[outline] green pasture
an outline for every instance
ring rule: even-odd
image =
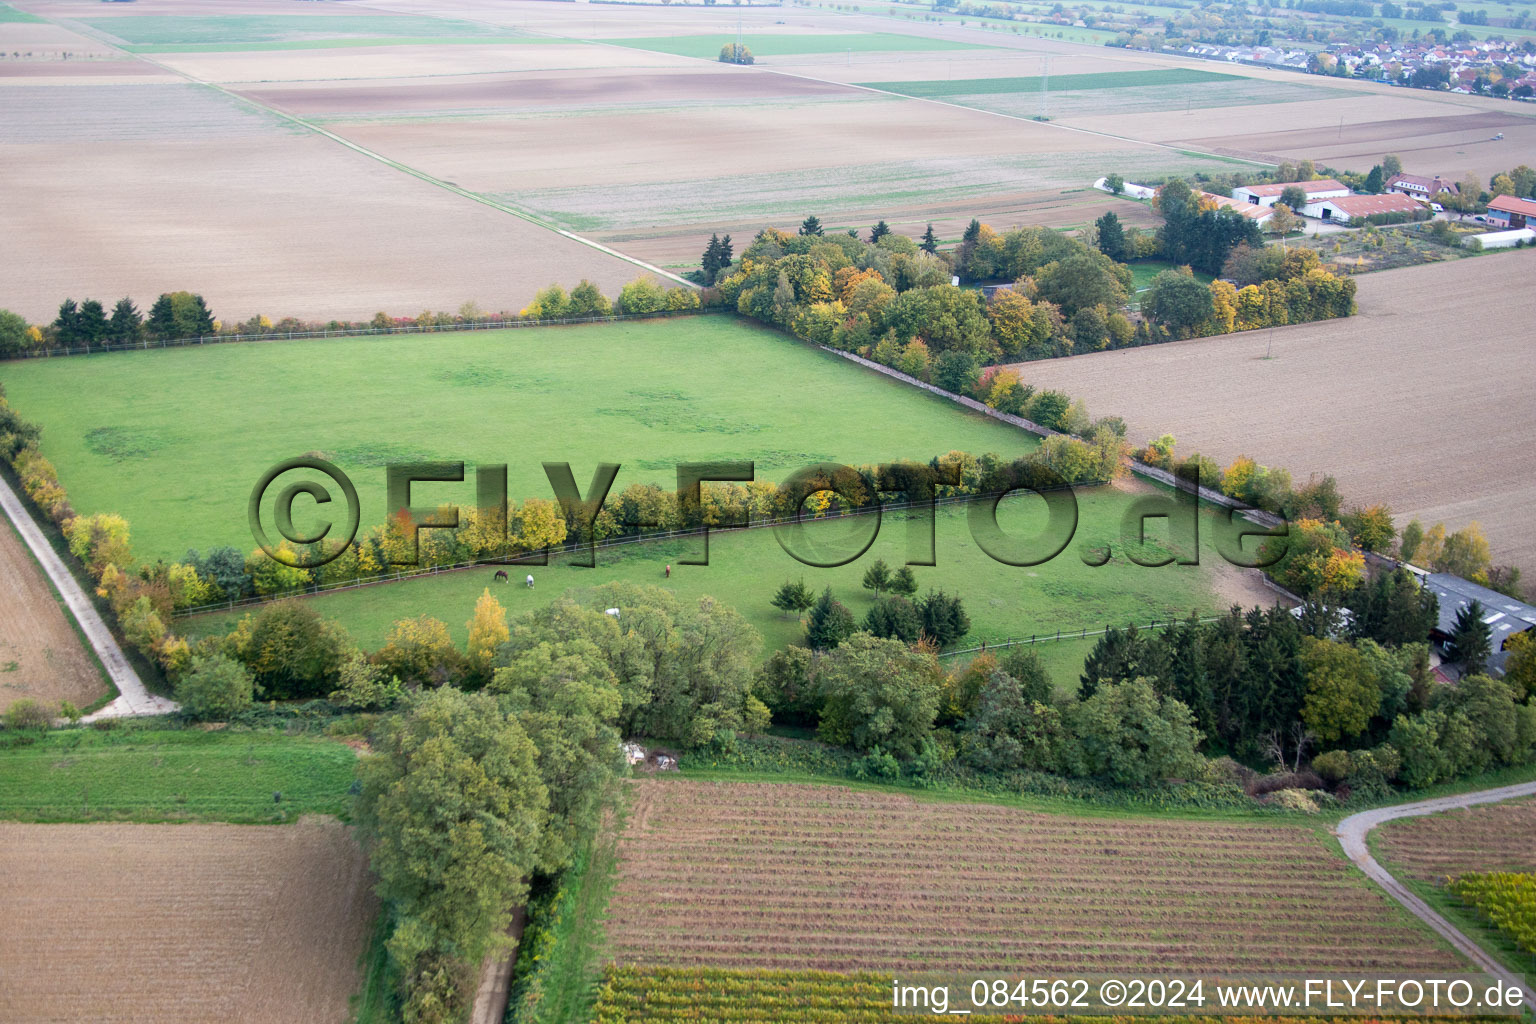
[[[106,731],[83,728],[46,733],[29,744],[12,739],[0,752],[0,819],[41,822],[130,821],[213,821],[263,823],[291,821],[306,813],[346,814],[357,756],[353,749],[333,740],[260,732],[142,729],[126,725]]]
[[[35,15],[17,10],[7,4],[0,3],[0,23],[37,23],[45,20]]]
[[[987,48],[976,44],[895,33],[858,33],[815,35],[749,33],[742,36],[741,41],[755,57],[839,53],[851,50],[857,52],[957,50]],[[736,41],[736,35],[728,30],[716,34],[589,40],[681,56],[713,59],[718,57],[722,46]]]
[[[758,479],[777,480],[818,461],[857,464],[930,457],[954,449],[1016,457],[1034,449],[1033,436],[735,317],[711,315],[568,327],[199,346],[7,363],[0,370],[9,401],[22,415],[43,425],[42,447],[80,513],[118,512],[130,522],[134,554],[146,562],[225,544],[254,549],[246,512],[251,492],[266,470],[287,459],[316,452],[348,473],[358,489],[363,527],[384,520],[386,464],[419,461],[464,461],[465,482],[416,485],[413,505],[475,505],[475,463],[506,464],[512,500],[554,496],[541,463],[568,462],[584,494],[598,462],[621,464],[613,494],[638,481],[674,488],[678,462],[752,460]],[[301,497],[295,505],[295,524],[306,532],[339,517]]]
[[[134,47],[161,50],[167,47],[204,46],[217,50],[242,48],[242,44],[276,44],[353,39],[365,39],[373,42],[394,38],[431,40],[443,37],[476,39],[510,34],[502,29],[466,21],[414,15],[189,15],[136,15],[89,19],[85,23]]]
[[[774,529],[713,533],[709,541],[709,565],[683,565],[683,559],[703,557],[699,539],[636,543],[598,550],[596,568],[584,568],[557,557],[547,566],[509,566],[510,583],[494,582],[495,565],[437,574],[303,598],[323,615],[341,623],[368,650],[382,646],[393,622],[425,614],[443,620],[462,646],[474,604],[487,587],[513,616],[540,607],[562,592],[617,581],[656,585],[689,602],[708,596],[739,610],[764,637],[765,653],[803,640],[802,621],[771,606],[772,594],[786,580],[801,580],[818,592],[826,587],[861,620],[875,599],[862,585],[863,573],[878,557],[894,568],[926,553],[920,545],[913,555],[912,530],[924,526],[924,518],[890,514],[876,527],[872,516],[807,524],[802,539],[784,535],[789,546],[824,563],[857,553],[873,532],[875,539],[863,557],[834,569],[804,566],[786,551]],[[962,597],[973,628],[962,646],[1034,635],[1051,635],[1184,616],[1193,608],[1204,614],[1223,610],[1227,603],[1213,592],[1213,574],[1219,562],[1215,515],[1201,516],[1201,565],[1148,567],[1129,562],[1119,544],[1121,520],[1137,496],[1112,486],[1077,490],[1078,523],[1070,544],[1060,555],[1038,566],[1013,566],[996,560],[979,546],[969,526],[968,506],[943,506],[933,518],[934,566],[913,566],[921,594],[936,588]],[[1041,538],[1046,524],[1045,504],[1037,495],[1017,494],[1002,500],[997,524],[1009,538]],[[1074,689],[1082,660],[1094,640],[1057,640],[1039,647],[1059,686]],[[178,619],[174,630],[192,637],[225,633],[246,610]],[[1099,568],[1085,564],[1084,555],[1107,543],[1117,554]],[[1153,519],[1148,540],[1167,539],[1162,522]],[[535,576],[535,590],[523,585],[528,574]]]
[[[1127,264],[1132,271],[1133,291],[1139,293],[1147,289],[1158,274],[1166,270],[1179,269],[1178,265],[1165,260],[1140,260]],[[1213,275],[1202,271],[1193,271],[1193,276],[1203,283],[1208,284],[1215,279]]]
[[[1238,80],[1241,76],[1193,69],[1172,68],[1164,69],[1053,75],[1048,80],[1051,91],[1071,91],[1138,88]],[[922,98],[934,98],[995,93],[1038,93],[1044,88],[1047,78],[1026,77],[965,79],[934,81],[885,82],[858,83],[867,87]]]

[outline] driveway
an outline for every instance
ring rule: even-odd
[[[1536,795],[1536,781],[1365,811],[1344,818],[1334,830],[1345,852],[1358,867],[1412,913],[1431,927],[1481,970],[1521,989],[1527,1009],[1536,1008],[1536,994],[1523,978],[1504,967],[1383,868],[1370,854],[1366,840],[1368,833],[1382,823],[1400,818],[1426,815],[1483,804]]]

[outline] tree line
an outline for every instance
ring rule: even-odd
[[[1251,220],[1198,199],[1185,183],[1174,181],[1163,188],[1164,227],[1144,245],[1141,236],[1126,231],[1111,211],[1090,231],[1093,243],[1045,228],[1022,228],[999,234],[974,220],[952,254],[941,253],[878,224],[868,238],[825,233],[816,218],[808,218],[797,235],[764,228],[734,262],[720,263],[721,250],[706,251],[701,277],[711,284],[704,297],[705,306],[722,305],[816,343],[859,354],[933,383],[939,360],[954,353],[982,365],[1042,358],[1347,315],[1354,311],[1355,283],[1323,269],[1314,251],[1283,264],[1262,262],[1253,266],[1269,276],[1239,288],[1220,281],[1202,285],[1187,269],[1160,274],[1137,315],[1128,312],[1133,277],[1123,260],[1157,255],[1218,274],[1236,249],[1263,250],[1263,241]],[[1005,280],[989,294],[950,283],[953,276],[968,281]]]
[[[618,295],[610,299],[593,283],[585,279],[568,291],[557,283],[540,290],[521,311],[486,312],[473,302],[463,303],[456,313],[425,310],[414,316],[392,316],[380,310],[369,320],[304,321],[290,316],[275,321],[259,313],[243,321],[218,321],[202,296],[184,290],[160,295],[145,316],[130,297],[119,300],[109,313],[100,301],[65,299],[54,322],[30,326],[22,316],[0,308],[0,359],[54,347],[105,347],[203,337],[337,332],[341,333],[414,327],[445,327],[505,322],[592,318],[699,310],[700,294],[689,286],[666,287],[647,275],[623,285]]]

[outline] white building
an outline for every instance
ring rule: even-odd
[[[1300,212],[1305,216],[1327,221],[1335,221],[1347,224],[1357,219],[1363,219],[1376,214],[1399,213],[1416,213],[1425,208],[1409,196],[1397,193],[1374,195],[1348,195],[1342,197],[1322,199],[1308,204]]]
[[[1350,189],[1332,178],[1311,181],[1245,186],[1234,188],[1232,195],[1235,200],[1255,205],[1272,206],[1278,202],[1283,191],[1291,187],[1300,187],[1306,195],[1309,203],[1328,198],[1350,196]]]

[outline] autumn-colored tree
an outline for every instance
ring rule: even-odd
[[[1037,310],[1036,304],[1014,289],[998,289],[987,304],[987,316],[992,326],[992,333],[1006,358],[1032,357],[1046,354],[1050,338],[1050,323],[1043,310]]]
[[[1388,549],[1396,534],[1391,508],[1382,504],[1375,504],[1367,507],[1352,509],[1342,521],[1357,546],[1367,551],[1380,552]]]
[[[1273,208],[1273,213],[1266,223],[1265,230],[1270,234],[1282,238],[1301,228],[1304,221],[1293,212],[1292,208],[1282,203],[1277,203]]]
[[[375,654],[375,661],[386,674],[397,677],[406,685],[416,687],[439,687],[453,681],[459,674],[462,658],[453,643],[446,624],[437,619],[424,615],[416,618],[400,620],[394,624],[383,647]]]
[[[545,499],[531,498],[524,502],[516,512],[516,529],[517,545],[525,552],[538,552],[559,545],[567,538],[567,524],[556,503]]]
[[[129,543],[129,525],[122,516],[112,513],[100,513],[77,517],[65,523],[63,530],[72,553],[84,563],[98,581],[109,565],[125,568],[132,564],[132,555]]]
[[[492,662],[501,645],[507,642],[510,636],[505,609],[491,594],[487,587],[476,603],[473,613],[467,624],[468,633],[467,660],[471,672],[481,679],[488,678]]]
[[[1451,573],[1469,579],[1485,579],[1491,564],[1491,549],[1480,523],[1473,521],[1464,528],[1446,537],[1438,556],[1431,563],[1438,572]]]

